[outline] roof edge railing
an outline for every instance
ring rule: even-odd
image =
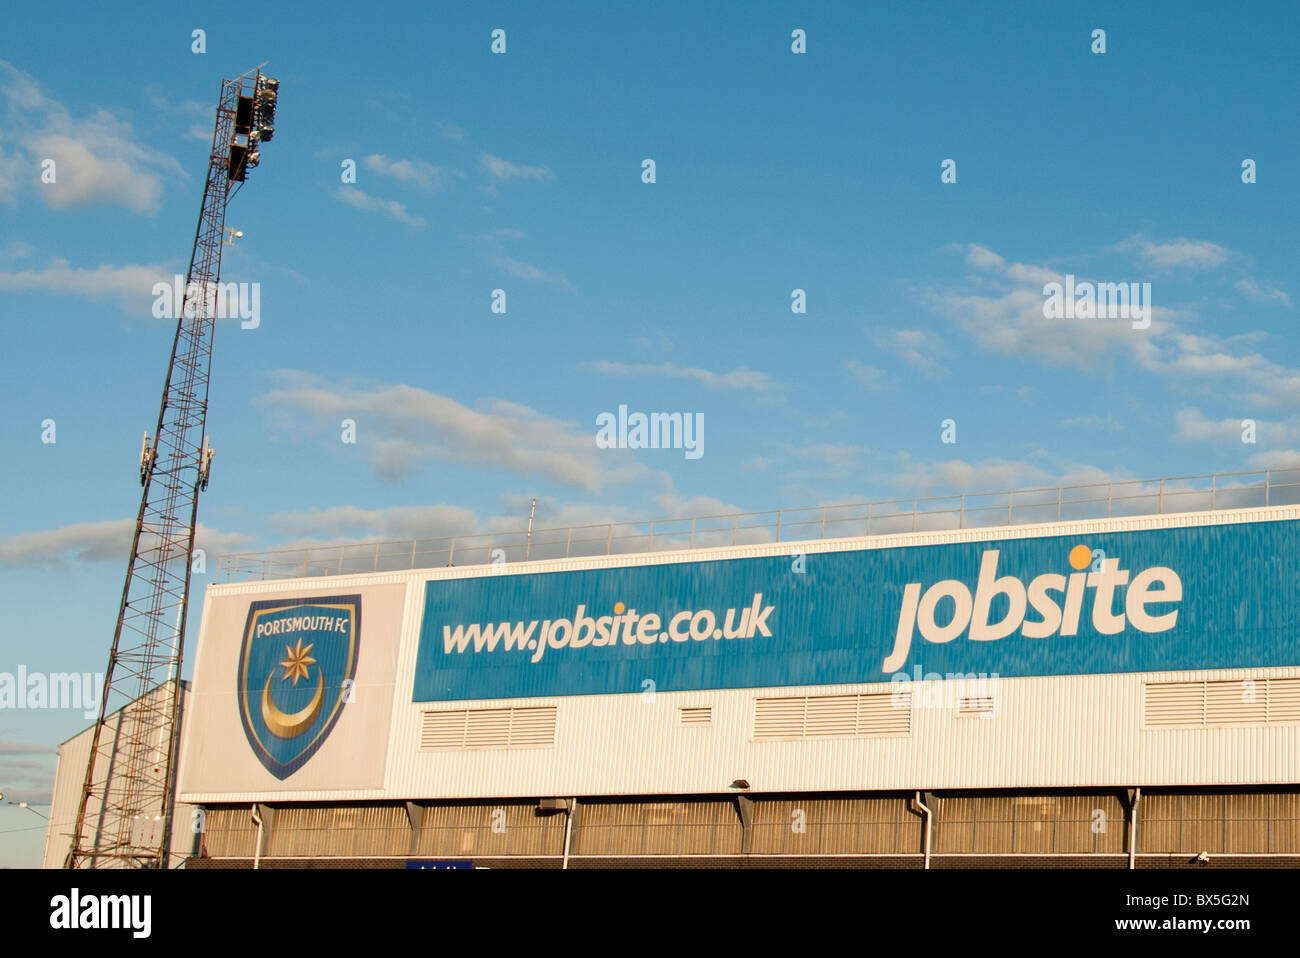
[[[485,565],[534,560],[600,556],[727,546],[1004,526],[1056,521],[1176,513],[1300,504],[1300,469],[1284,469],[1117,481],[941,496],[913,497],[846,504],[577,525],[540,529],[421,538],[359,541],[225,555],[219,558],[218,575],[223,582],[396,571],[454,565]]]

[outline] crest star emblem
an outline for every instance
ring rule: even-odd
[[[317,662],[310,655],[315,643],[304,646],[300,637],[295,648],[286,645],[286,659],[277,663],[286,670],[281,681],[287,681],[291,679],[295,688],[299,678],[307,679],[309,667]]]

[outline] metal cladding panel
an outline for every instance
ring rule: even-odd
[[[94,734],[93,725],[59,746],[43,858],[43,868],[63,868],[75,826]],[[177,867],[194,849],[196,842],[194,827],[196,809],[179,801],[174,808],[171,844],[171,867]],[[181,735],[185,733],[188,721],[189,690],[183,684],[181,694]],[[121,722],[122,712],[118,711],[106,719],[106,735],[116,735]],[[92,797],[87,816],[94,818],[99,806],[98,800]]]
[[[738,777],[765,791],[1295,782],[1300,769],[1300,724],[1252,728],[1142,728],[1144,680],[1300,676],[1294,609],[1300,553],[1300,508],[1275,508],[1117,519],[514,564],[212,586],[208,598],[247,607],[271,597],[348,594],[385,585],[406,586],[405,599],[374,603],[390,610],[385,635],[396,645],[384,775],[359,782],[353,767],[327,757],[328,746],[383,751],[383,730],[346,726],[347,712],[322,752],[281,782],[264,773],[198,789],[185,771],[248,748],[238,724],[206,725],[183,743],[182,796],[186,801],[294,801],[725,792]],[[1093,587],[1087,585],[1076,634],[971,641],[967,630],[947,641],[929,641],[917,626],[898,671],[882,668],[896,643],[906,585],[952,580],[979,599],[981,562],[999,552],[991,580],[1077,574],[1068,555],[1077,545],[1103,552],[1132,577],[1153,566],[1174,570],[1182,590],[1177,602],[1152,600],[1137,611],[1177,617],[1166,631],[1101,632],[1093,625]],[[761,592],[754,637],[570,647],[564,642],[537,651],[446,652],[441,626],[573,616],[579,603],[608,615],[620,601],[642,613],[708,609],[750,609]],[[752,729],[755,697],[893,692],[894,678],[911,686],[910,732],[755,742]],[[558,708],[554,745],[421,750],[423,711],[548,706]],[[195,680],[235,708],[233,643],[239,643],[244,616],[237,611],[221,629],[205,614]],[[997,678],[996,714],[988,718],[958,714],[959,682],[916,681],[951,674]],[[680,725],[680,708],[711,708],[709,725]],[[1012,605],[1004,591],[979,615],[996,624]],[[794,570],[792,549],[804,553],[804,573]],[[1126,602],[1116,598],[1111,614],[1129,614]],[[230,661],[209,671],[209,654]]]
[[[554,703],[558,711],[556,744],[550,748],[420,750],[418,739],[422,711],[450,707],[442,703],[411,706],[395,731],[389,792],[393,797],[460,798],[495,796],[708,793],[727,792],[737,778],[748,781],[753,792],[863,790],[976,789],[1077,786],[1259,784],[1295,781],[1300,774],[1300,724],[1242,728],[1144,729],[1142,705],[1145,682],[1176,678],[1249,679],[1300,677],[1300,669],[1001,679],[995,685],[996,710],[989,718],[958,715],[957,701],[971,683],[960,680],[910,683],[911,732],[896,734],[756,740],[752,736],[755,699],[765,696],[891,694],[899,687],[887,685],[665,693],[648,696],[590,696],[474,703],[473,707],[496,708]],[[681,708],[711,707],[714,723],[700,728],[678,724]]]

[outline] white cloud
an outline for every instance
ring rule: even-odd
[[[528,280],[543,282],[573,291],[574,287],[563,274],[547,271],[537,266],[508,257],[497,256],[492,258],[494,265],[515,277]]]
[[[1127,469],[1106,470],[1095,466],[1067,461],[1045,454],[1035,454],[1035,460],[992,458],[971,462],[959,459],[943,460],[916,460],[908,452],[897,455],[900,467],[890,480],[901,494],[944,495],[973,495],[1066,486],[1102,485],[1130,481],[1137,478]],[[968,508],[1000,505],[1005,508],[1006,498],[993,501],[976,500],[968,503]],[[1028,495],[1017,500],[1017,505],[1026,506],[1042,497]],[[1054,510],[1055,498],[1050,502]]]
[[[1243,418],[1253,419],[1255,440],[1264,443],[1290,443],[1300,441],[1300,419],[1281,421],[1236,416],[1212,421],[1197,408],[1182,408],[1175,413],[1175,435],[1179,440],[1224,442],[1241,445],[1245,429]]]
[[[463,174],[449,168],[436,166],[421,159],[407,160],[391,160],[383,154],[372,154],[364,157],[363,162],[366,168],[381,175],[388,176],[402,182],[412,183],[426,190],[444,190],[449,188],[457,178],[463,178]]]
[[[1210,268],[1220,265],[1231,256],[1231,251],[1214,243],[1181,238],[1165,243],[1155,243],[1136,237],[1132,237],[1112,247],[1121,251],[1136,250],[1147,263],[1159,268]]]
[[[894,352],[910,366],[930,378],[941,378],[949,371],[938,359],[949,355],[949,351],[943,339],[931,332],[920,329],[891,329],[878,327],[871,332],[877,346]]]
[[[1015,288],[998,295],[968,294],[935,294],[931,300],[933,307],[950,319],[985,349],[1017,357],[1042,359],[1091,370],[1110,354],[1125,353],[1141,358],[1154,352],[1153,337],[1167,327],[1167,323],[1153,318],[1150,330],[1134,330],[1129,320],[1109,319],[1045,319],[1042,284],[1029,288]],[[1166,311],[1155,308],[1155,317],[1168,316]]]
[[[476,467],[493,466],[524,476],[543,476],[563,484],[595,492],[608,486],[644,478],[651,473],[626,450],[597,448],[594,413],[589,426],[554,419],[526,406],[502,400],[483,400],[482,411],[471,409],[446,396],[406,385],[381,385],[368,388],[344,386],[309,373],[285,370],[278,374],[282,384],[257,401],[262,405],[305,412],[332,427],[345,417],[358,421],[358,448],[369,456],[378,474],[393,481],[407,476],[425,461],[436,460]]]
[[[846,359],[843,363],[844,367],[857,382],[864,387],[871,390],[882,390],[890,388],[891,384],[885,373],[877,367],[871,366],[855,359]]]
[[[33,188],[47,205],[55,209],[100,203],[125,207],[135,212],[151,214],[159,210],[165,178],[190,179],[175,159],[141,142],[127,121],[104,109],[86,117],[74,117],[61,102],[45,96],[33,78],[0,59],[0,92],[6,99],[6,110],[0,118],[0,139],[9,139],[12,153],[0,154],[0,195],[12,188],[11,173],[15,156],[30,171]],[[45,160],[53,160],[56,178],[54,183],[40,182],[39,173]]]
[[[1252,277],[1248,276],[1236,282],[1234,286],[1248,298],[1257,302],[1277,302],[1287,306],[1291,306],[1291,300],[1288,294],[1280,288],[1270,285],[1262,285]]]
[[[362,539],[373,537],[384,539],[427,538],[469,534],[484,531],[475,511],[443,504],[437,505],[392,507],[380,509],[365,509],[354,506],[341,506],[303,512],[281,512],[270,517],[269,524],[277,533],[294,536]]]
[[[1293,449],[1261,452],[1251,455],[1250,462],[1253,468],[1264,470],[1286,470],[1300,468],[1300,451]]]
[[[684,496],[670,488],[652,498],[661,511],[661,515],[666,518],[673,518],[699,516],[724,516],[745,512],[740,506],[711,496],[698,495],[692,496]]]
[[[554,179],[554,175],[548,167],[542,166],[531,166],[513,163],[484,152],[480,157],[481,163],[486,170],[495,180],[502,181],[517,179],[541,181]]]
[[[355,208],[369,212],[377,212],[409,225],[420,227],[427,225],[427,221],[423,217],[411,214],[403,203],[393,200],[387,200],[372,196],[354,186],[344,185],[336,188],[335,194],[338,199]]]
[[[1104,417],[1096,414],[1088,414],[1067,418],[1059,421],[1059,425],[1066,428],[1083,429],[1102,429],[1110,431],[1123,431],[1123,425],[1114,419],[1109,412]]]
[[[865,446],[828,443],[816,443],[798,447],[786,445],[783,450],[793,459],[809,464],[810,468],[795,470],[788,473],[788,478],[798,478],[841,479],[849,476],[859,457],[865,450]]]
[[[974,463],[959,459],[932,461],[917,461],[906,455],[903,467],[894,477],[894,484],[901,488],[931,493],[938,489],[955,493],[977,493],[1043,486],[1050,483],[1052,476],[1036,464],[1027,461],[992,458]]]
[[[966,260],[969,265],[979,268],[1001,268],[1006,261],[1002,257],[989,249],[979,244],[969,244],[966,248]]]
[[[1225,338],[1188,332],[1174,324],[1183,318],[1171,309],[1153,305],[1151,325],[1146,329],[1133,329],[1131,321],[1120,319],[1045,319],[1043,312],[1045,282],[1064,282],[1063,274],[1030,264],[998,263],[1001,257],[980,254],[1003,287],[992,292],[929,292],[931,306],[968,334],[984,349],[1012,356],[1049,361],[1090,371],[1115,357],[1127,357],[1142,369],[1175,379],[1184,386],[1194,378],[1234,378],[1252,390],[1242,398],[1255,406],[1300,405],[1300,371],[1277,364],[1249,347],[1265,339],[1262,333],[1248,332]],[[1158,248],[1181,251],[1152,254],[1171,264],[1182,254],[1190,261],[1199,256],[1205,261],[1227,251],[1210,244],[1181,241]],[[1126,249],[1141,246],[1145,241],[1132,239],[1118,245]]]
[[[1204,441],[1216,441],[1231,440],[1240,441],[1242,433],[1242,424],[1240,419],[1211,420],[1203,415],[1198,409],[1184,408],[1177,411],[1175,415],[1176,438],[1183,440]]]
[[[73,524],[54,529],[14,534],[0,539],[0,567],[38,566],[64,568],[69,564],[109,560],[124,561],[128,557],[135,526],[135,519],[123,519]],[[240,533],[222,533],[200,523],[196,529],[196,547],[204,549],[210,557],[246,546],[250,538]]]
[[[632,364],[601,360],[581,363],[583,368],[610,375],[658,375],[674,378],[692,379],[712,388],[742,390],[769,391],[779,388],[766,373],[742,368],[723,373],[718,373],[700,368],[678,366],[672,363],[646,364]]]
[[[1126,355],[1149,368],[1160,360],[1159,340],[1170,328],[1176,314],[1164,307],[1152,306],[1150,327],[1135,330],[1130,319],[1049,319],[1044,316],[1044,286],[1050,282],[1064,283],[1065,276],[1055,270],[1031,264],[1007,263],[995,255],[986,258],[1001,289],[992,291],[929,293],[930,305],[973,338],[984,349],[1016,357],[1041,359],[1088,370],[1117,355]]]
[[[18,182],[21,175],[22,160],[17,154],[7,153],[0,143],[0,203],[9,203],[13,201],[16,195]]]
[[[152,288],[158,282],[173,282],[173,275],[160,265],[99,266],[91,269],[72,267],[62,260],[55,259],[47,268],[0,273],[0,290],[15,292],[44,291],[59,294],[70,294],[91,299],[106,298],[117,299],[124,310],[148,315],[153,299]]]
[[[309,511],[277,513],[268,522],[274,531],[299,538],[277,545],[277,549],[308,548],[414,539],[423,540],[458,537],[456,555],[465,555],[469,562],[487,561],[481,550],[491,536],[506,536],[499,542],[520,543],[527,528],[530,505],[529,497],[503,497],[502,510],[490,515],[448,504],[422,505],[367,509],[349,505]],[[609,523],[644,522],[646,509],[633,515],[627,508],[616,504],[566,503],[545,496],[537,498],[533,530],[541,555],[553,554],[544,547],[557,541],[546,530],[593,526],[599,530],[589,537],[578,531],[572,542],[577,553],[587,552],[590,540],[603,545],[610,537]],[[676,506],[680,502],[670,493],[656,497],[656,505]],[[613,530],[614,538],[624,534],[632,541],[636,530]],[[612,543],[614,552],[620,551],[617,537]],[[433,549],[435,565],[443,558]]]

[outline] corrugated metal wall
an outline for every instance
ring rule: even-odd
[[[441,803],[424,807],[417,854],[421,857],[444,857],[562,855],[565,820],[564,812],[539,813],[536,801],[527,803],[515,802],[485,803],[466,805]]]
[[[61,868],[70,848],[92,743],[94,731],[93,725],[59,746],[55,777],[43,859],[43,868]],[[186,804],[177,804],[174,811],[171,847],[172,852],[171,865],[176,867],[197,848],[196,808]],[[116,735],[121,718],[121,711],[108,717],[104,734],[110,736]],[[181,706],[182,736],[185,730],[186,706],[189,700],[188,683],[182,686]],[[92,798],[86,813],[93,820],[99,810],[99,803]],[[104,762],[102,754],[96,776],[103,776]]]
[[[836,854],[914,854],[922,851],[922,820],[908,811],[906,799],[898,796],[882,797],[833,797],[800,796],[769,798],[760,796],[754,800],[754,819],[751,852],[757,854],[819,855]]]
[[[401,806],[291,806],[277,809],[265,853],[269,857],[381,857],[405,855],[409,849],[410,830],[406,812]]]
[[[1154,792],[1144,797],[1141,815],[1143,832],[1139,843],[1143,851],[1194,855],[1204,851],[1211,853],[1257,853],[1300,854],[1300,792],[1287,790],[1276,792],[1211,792],[1191,794]]]
[[[770,740],[754,738],[755,700],[771,695],[846,695],[891,690],[888,685],[807,687],[784,690],[736,690],[482,702],[475,707],[498,708],[522,702],[557,706],[554,747],[420,750],[423,705],[404,705],[395,710],[387,794],[394,798],[472,798],[483,794],[524,795],[715,793],[742,777],[760,792],[1157,786],[1162,785],[1257,784],[1300,780],[1300,724],[1203,728],[1146,728],[1143,711],[1145,682],[1202,677],[1229,679],[1300,676],[1300,668],[1013,679],[997,680],[995,713],[987,717],[959,714],[959,682],[913,683],[910,732]],[[710,726],[682,727],[680,709],[710,707]]]
[[[1126,850],[1126,813],[1118,793],[1062,794],[1031,794],[937,797],[935,810],[937,822],[934,835],[934,853],[1082,854],[1087,853],[1120,853]]]
[[[250,807],[246,806],[209,808],[205,810],[205,830],[202,841],[202,855],[215,858],[250,858],[254,856],[257,836],[257,827],[252,820]]]
[[[628,802],[616,800],[598,800],[582,803],[576,819],[572,848],[575,855],[601,855],[736,854],[741,846],[742,828],[734,800],[722,798]]]

